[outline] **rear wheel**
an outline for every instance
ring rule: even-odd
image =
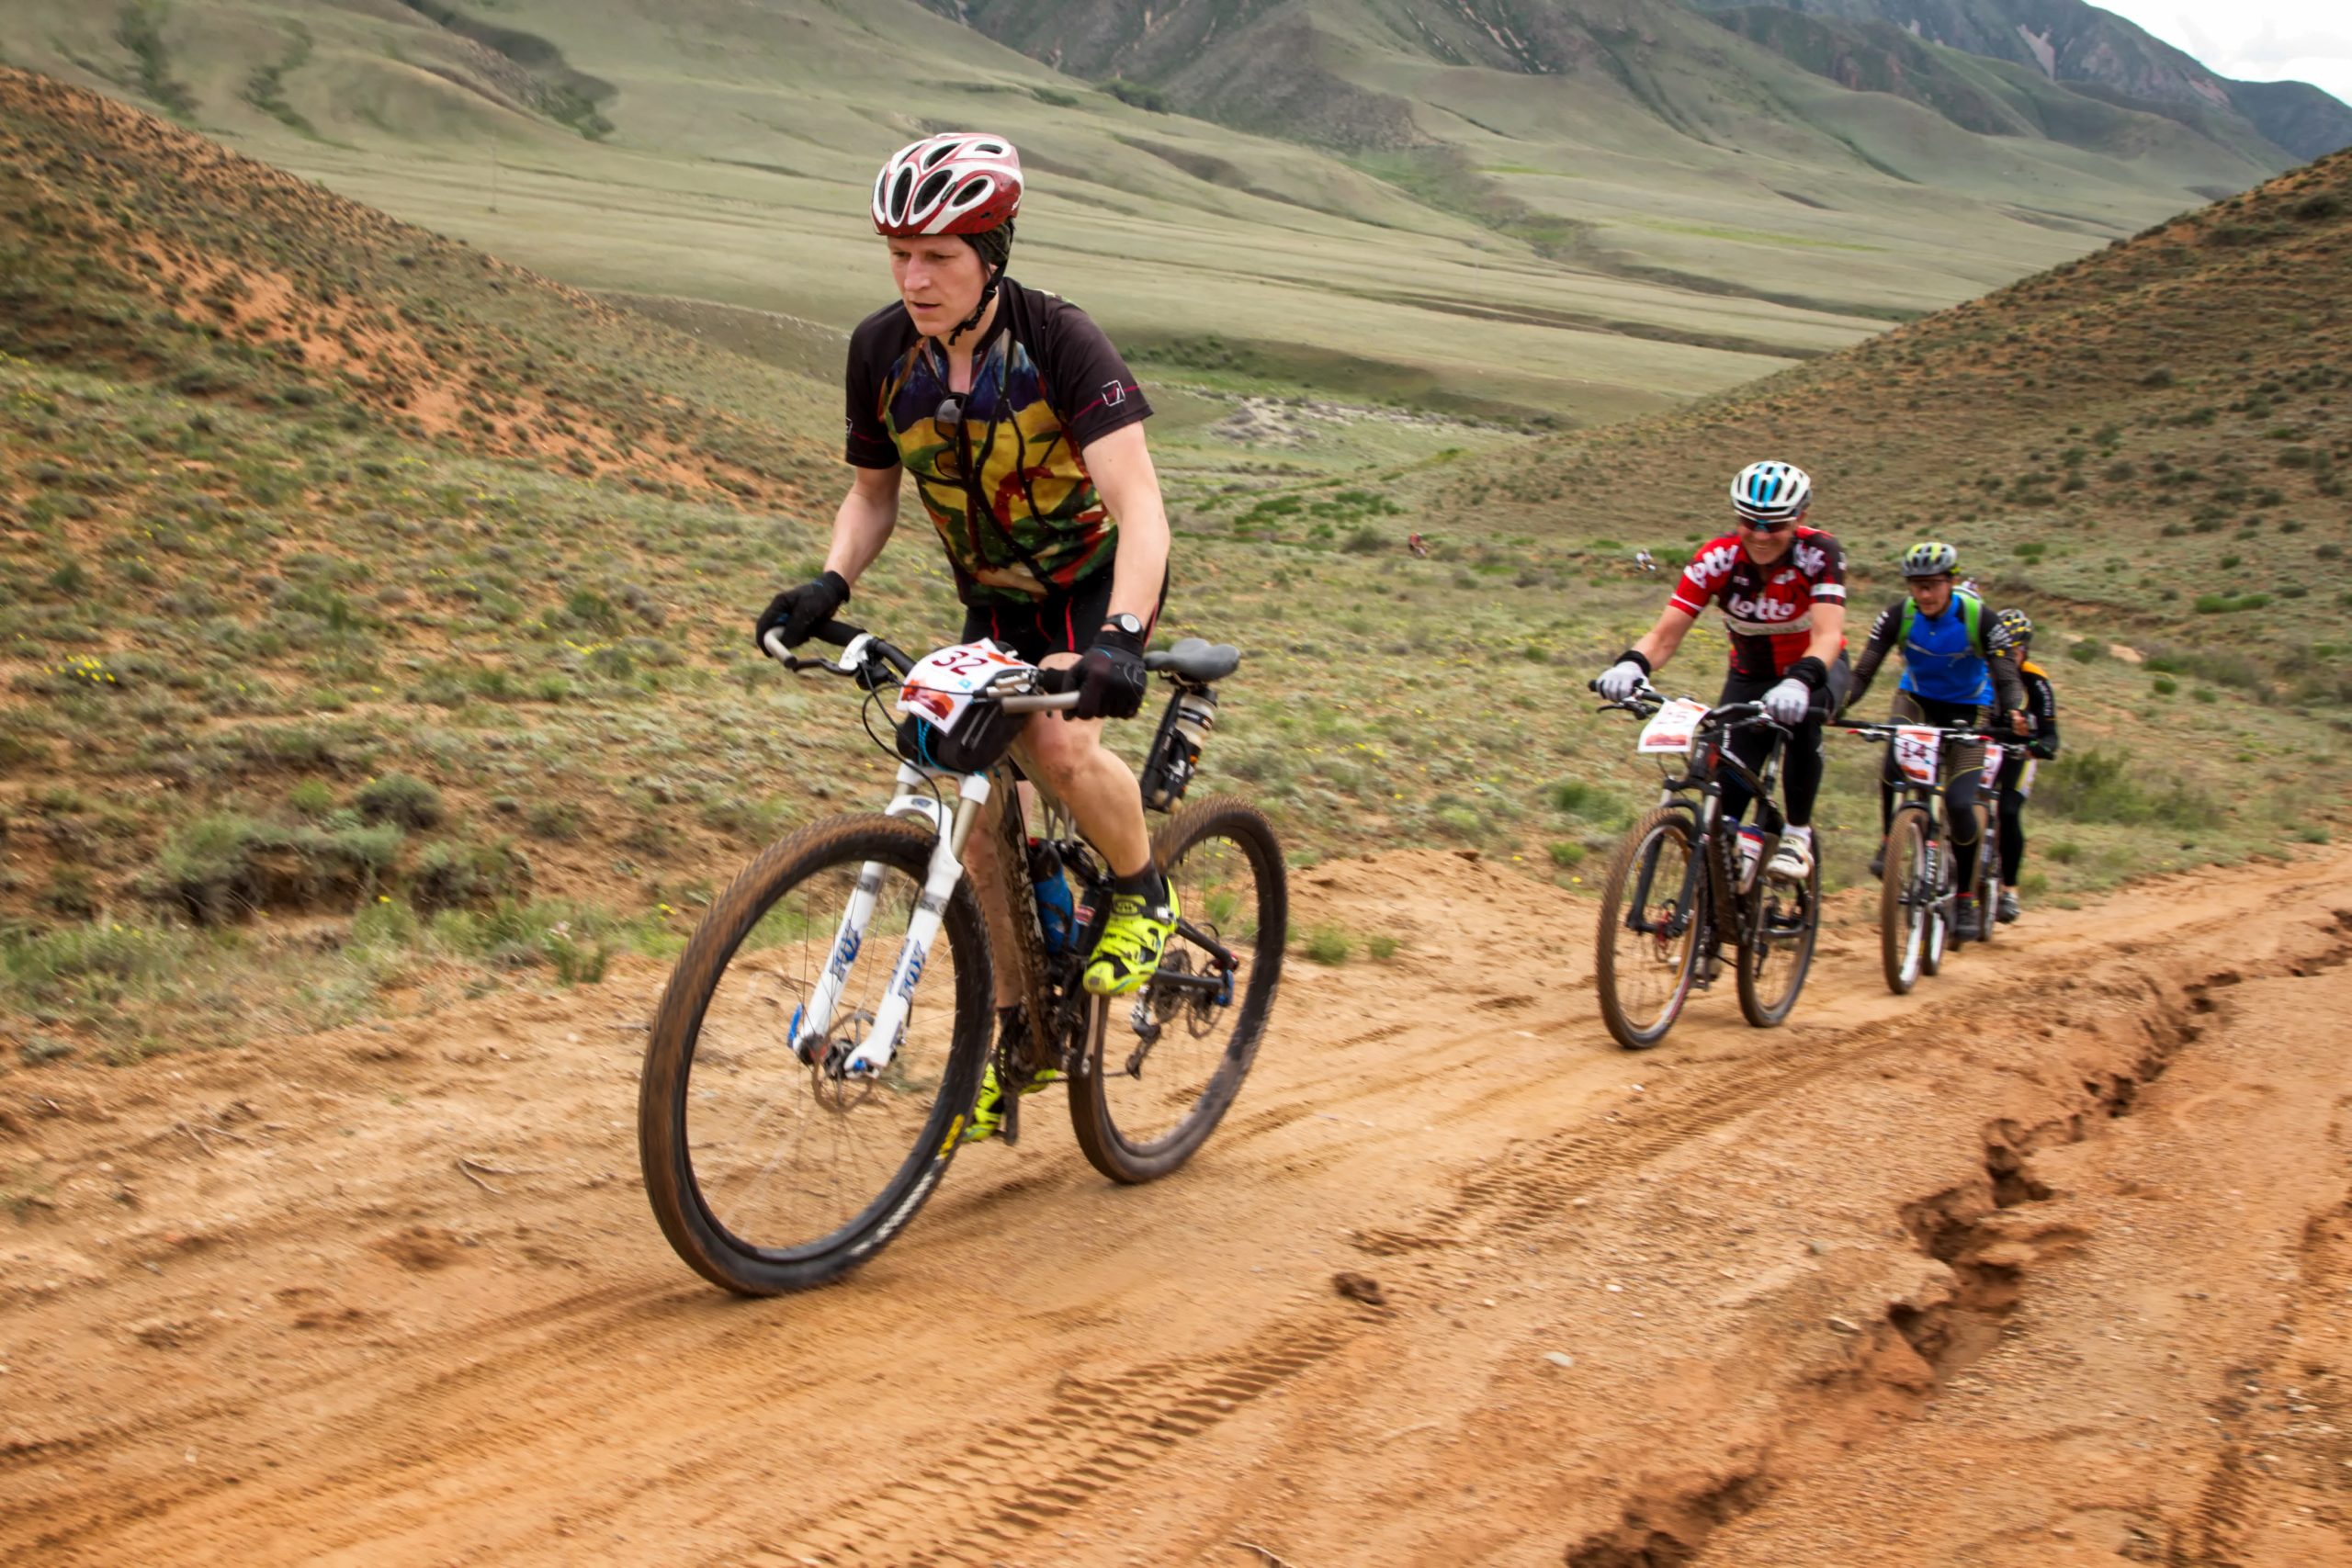
[[[1805,982],[1816,942],[1820,906],[1820,843],[1816,837],[1811,874],[1804,883],[1792,882],[1759,874],[1744,903],[1747,926],[1739,955],[1737,988],[1742,1012],[1752,1026],[1762,1028],[1777,1026],[1787,1018]]]
[[[652,1021],[640,1085],[639,1135],[647,1193],[664,1234],[684,1260],[711,1281],[744,1294],[769,1295],[825,1283],[870,1257],[914,1215],[947,1168],[976,1096],[993,1018],[987,936],[968,878],[958,882],[911,992],[907,1023],[889,1064],[873,1078],[851,1078],[802,1064],[793,1038],[815,1034],[837,1056],[857,1048],[875,1020],[921,898],[935,835],[912,821],[855,816],[815,825],[769,848],[713,903],[681,956]],[[804,1017],[824,975],[838,967],[837,1000],[822,1021]],[[842,919],[854,899],[873,901],[862,932],[852,940]]]
[[[1645,1049],[1657,1043],[1672,1027],[1688,998],[1697,970],[1702,902],[1708,892],[1696,872],[1692,818],[1685,809],[1660,806],[1635,823],[1619,847],[1606,877],[1597,934],[1597,987],[1604,1021],[1612,1035],[1625,1049]]]
[[[1921,975],[1935,920],[1931,907],[1935,897],[1928,863],[1924,812],[1906,808],[1896,814],[1888,834],[1882,887],[1882,953],[1884,981],[1896,995],[1908,994]]]
[[[1153,977],[1131,996],[1088,998],[1080,1069],[1070,1080],[1072,1123],[1081,1148],[1096,1169],[1115,1181],[1136,1184],[1167,1175],[1193,1155],[1226,1113],[1254,1061],[1279,980],[1287,932],[1287,884],[1283,854],[1270,822],[1257,808],[1236,797],[1216,797],[1182,809],[1156,834],[1153,853],[1174,886],[1180,921]]]

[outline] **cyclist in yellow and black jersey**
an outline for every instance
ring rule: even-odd
[[[2008,609],[1999,612],[1997,625],[2007,634],[2024,694],[2023,708],[2011,716],[2011,729],[2024,739],[2023,744],[2007,749],[1997,784],[1997,839],[2002,885],[1996,917],[2003,924],[2017,920],[2022,911],[2017,890],[2026,843],[2021,818],[2031,792],[2039,761],[2052,759],[2060,747],[2055,692],[2048,674],[2030,659],[2031,621],[2021,610]]]

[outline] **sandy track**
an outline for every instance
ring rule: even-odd
[[[2091,1561],[2316,1562],[2341,1550],[2352,1401],[2343,1017],[2352,904],[2341,854],[2149,886],[2080,914],[2048,913],[1902,1000],[1884,994],[1862,910],[1839,926],[1789,1028],[1746,1030],[1724,987],[1650,1055],[1609,1046],[1590,998],[1589,908],[1492,866],[1415,852],[1303,874],[1302,914],[1408,939],[1393,964],[1290,968],[1269,1043],[1227,1125],[1180,1178],[1133,1190],[1094,1178],[1057,1116],[1034,1115],[1022,1147],[969,1150],[910,1232],[843,1287],[775,1303],[735,1303],[684,1272],[645,1213],[629,1135],[641,1021],[662,978],[646,967],[562,997],[491,998],[395,1032],[373,1028],[113,1072],[46,1070],[0,1077],[0,1157],[35,1198],[0,1238],[0,1559],[17,1562],[1263,1562],[1633,1563]],[[1382,1305],[1338,1294],[1340,1272],[1376,1280]]]

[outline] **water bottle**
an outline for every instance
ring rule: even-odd
[[[1029,870],[1047,954],[1059,955],[1069,949],[1076,923],[1073,899],[1057,850],[1050,843],[1032,840],[1028,850]]]
[[[1740,856],[1738,887],[1742,893],[1752,887],[1767,835],[1756,828],[1744,825],[1739,829],[1739,849]]]

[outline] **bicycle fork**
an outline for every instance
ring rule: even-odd
[[[885,993],[863,1040],[837,1060],[829,1042],[833,1016],[876,906],[884,871],[880,863],[865,862],[836,934],[827,967],[792,1023],[793,1049],[802,1063],[835,1072],[842,1077],[878,1077],[895,1055],[910,1012],[912,995],[944,920],[945,908],[963,872],[961,851],[990,793],[990,780],[982,773],[960,776],[958,800],[951,819],[941,824],[915,911],[900,947]],[[919,815],[936,821],[937,809],[900,811],[895,800],[891,815]]]

